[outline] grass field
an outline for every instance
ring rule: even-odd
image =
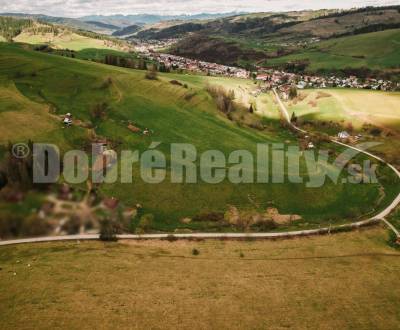
[[[23,32],[13,39],[17,42],[32,44],[47,44],[52,47],[58,49],[68,49],[78,51],[89,48],[108,49],[112,49],[117,47],[113,47],[112,43],[106,40],[96,39],[84,36],[71,32],[65,32],[58,35],[54,35],[53,33],[37,34],[33,34],[29,32]]]
[[[357,132],[365,136],[366,140],[381,143],[370,150],[382,155],[385,159],[393,164],[400,165],[400,161],[398,155],[398,151],[400,147],[400,107],[400,93],[396,92],[387,93],[378,91],[372,91],[352,89],[325,89],[321,90],[304,90],[300,92],[300,96],[293,101],[287,102],[287,106],[291,116],[293,112],[304,122],[313,123],[312,126],[307,125],[306,129],[326,132],[334,137],[342,130],[347,130],[351,127]],[[370,136],[369,130],[365,127],[375,127],[383,132],[378,136]],[[339,126],[332,125],[329,123],[337,123]]]
[[[400,61],[400,29],[395,29],[378,32],[345,37],[323,41],[308,47],[308,49],[282,57],[268,60],[268,65],[281,64],[296,60],[310,60],[310,65],[306,68],[311,71],[315,71],[319,69],[336,70],[352,67],[356,68],[363,67],[367,67],[371,69],[398,68]]]
[[[117,328],[160,329],[192,328],[271,329],[293,328],[300,329],[318,328],[323,329],[397,329],[400,322],[400,287],[398,283],[400,272],[400,252],[387,246],[387,231],[377,228],[366,231],[284,241],[208,241],[198,242],[182,241],[174,242],[158,241],[124,242],[108,244],[98,242],[54,243],[0,247],[0,327],[4,329],[60,328],[65,329]],[[192,255],[192,249],[198,249],[199,255]]]
[[[380,127],[384,127],[400,131],[400,113],[399,109],[400,101],[400,92],[387,93],[378,91],[374,91],[351,89],[325,89],[323,90],[306,90],[300,91],[300,97],[293,102],[289,102],[289,112],[294,112],[299,117],[304,117],[304,119],[313,119],[323,121],[332,121],[341,122],[345,125],[351,123],[356,128],[360,129],[365,124],[371,124]]]
[[[56,143],[64,151],[72,147],[81,149],[90,142],[88,129],[78,126],[63,130],[59,118],[48,114],[50,107],[55,114],[72,113],[76,119],[89,124],[92,120],[90,113],[96,104],[107,102],[107,119],[95,122],[95,132],[118,145],[118,151],[127,149],[145,151],[152,141],[161,141],[159,148],[169,159],[169,143],[190,143],[196,146],[199,153],[212,149],[217,149],[228,155],[231,151],[245,149],[255,153],[257,143],[278,143],[287,142],[297,144],[295,137],[285,130],[273,128],[261,131],[239,126],[218,113],[215,102],[204,89],[206,83],[228,86],[240,91],[250,87],[249,82],[219,78],[163,74],[158,81],[144,79],[144,72],[110,66],[24,50],[20,46],[3,44],[1,48],[0,65],[1,88],[0,119],[8,124],[7,129],[0,131],[0,143],[17,142],[30,138],[37,142]],[[197,184],[172,184],[168,179],[157,186],[140,181],[139,166],[135,165],[133,169],[134,184],[105,184],[99,187],[100,193],[118,198],[129,207],[141,203],[145,212],[155,215],[154,230],[169,231],[180,229],[220,231],[218,224],[205,221],[188,224],[180,223],[182,218],[205,212],[225,212],[229,205],[235,205],[241,209],[254,209],[256,204],[261,211],[272,203],[283,214],[297,214],[303,216],[303,220],[278,229],[307,228],[339,223],[376,211],[388,203],[397,191],[395,180],[386,180],[384,184],[388,188],[383,200],[379,184],[361,185],[333,184],[328,180],[322,188],[309,189],[303,184],[286,182],[282,184],[247,184],[235,185],[226,180],[212,186],[202,181]],[[145,137],[131,132],[127,129],[128,121],[134,121],[137,126],[143,128],[147,127],[155,132],[151,137]],[[188,84],[188,88],[171,84],[172,78]],[[391,176],[391,172],[383,168],[379,175]],[[274,105],[271,96],[267,96],[266,105]],[[306,166],[301,161],[300,168],[303,174]],[[320,172],[311,172],[312,177]],[[30,128],[20,129],[28,124]]]

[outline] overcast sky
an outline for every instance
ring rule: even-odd
[[[169,15],[174,14],[220,13],[236,11],[241,12],[284,11],[307,9],[336,8],[342,8],[361,7],[369,5],[379,5],[379,6],[399,4],[399,1],[385,0],[378,1],[374,0],[290,0],[190,0],[0,0],[0,12],[18,12],[40,14],[38,13],[56,16],[77,17],[85,15],[98,14],[108,15],[117,14],[141,14],[145,13]]]

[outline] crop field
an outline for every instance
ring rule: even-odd
[[[251,88],[251,83],[239,80],[183,75],[161,74],[158,80],[147,80],[143,71],[114,67],[21,49],[18,45],[2,44],[0,56],[0,120],[7,123],[8,127],[0,132],[0,143],[27,141],[54,143],[64,152],[71,148],[84,149],[93,133],[117,144],[117,151],[126,150],[145,151],[153,141],[162,141],[158,149],[164,153],[169,161],[170,143],[190,143],[196,146],[199,154],[207,150],[218,149],[227,155],[234,150],[247,150],[255,154],[257,143],[285,143],[297,145],[296,139],[288,130],[276,129],[276,119],[272,118],[270,129],[268,119],[261,119],[268,125],[262,131],[243,126],[229,120],[217,110],[215,102],[205,89],[206,84],[215,84],[236,90],[238,99],[245,95],[244,91]],[[397,183],[388,169],[381,167],[379,175],[386,178],[382,183],[365,185],[335,184],[328,180],[321,188],[308,189],[305,184],[287,182],[276,184],[241,184],[239,189],[237,185],[225,180],[212,186],[200,180],[197,185],[170,183],[168,171],[166,181],[156,185],[146,183],[140,179],[139,165],[135,164],[132,173],[134,184],[130,185],[118,183],[100,185],[99,192],[103,195],[116,198],[128,206],[143,205],[143,212],[153,214],[155,219],[153,230],[168,231],[179,229],[220,231],[229,229],[219,227],[217,222],[201,221],[188,224],[180,222],[183,218],[209,212],[225,212],[231,204],[243,210],[264,210],[271,205],[277,208],[281,214],[300,215],[302,219],[276,229],[314,228],[322,225],[337,224],[356,219],[363,215],[376,212],[389,203],[396,192]],[[59,115],[71,112],[80,124],[67,129],[62,127]],[[94,120],[91,114],[94,106],[106,103],[106,119]],[[140,128],[149,128],[153,132],[150,137],[131,132],[127,127],[130,121]],[[261,96],[259,102],[265,98],[265,107],[276,107],[271,96]],[[7,217],[7,212],[13,212],[11,206],[2,205],[2,215]],[[187,88],[169,83],[175,79],[187,84]],[[300,166],[301,173],[306,173],[306,165],[301,161]],[[308,172],[310,176],[319,175],[317,170]],[[253,174],[256,167],[248,167]],[[386,187],[383,196],[381,184]]]
[[[311,71],[315,71],[321,69],[335,70],[350,67],[356,68],[363,67],[367,67],[370,69],[393,68],[398,68],[400,61],[400,29],[393,29],[384,31],[353,36],[344,37],[320,42],[314,45],[309,46],[308,49],[275,59],[268,60],[268,65],[280,64],[296,60],[310,60],[310,65],[306,68]]]
[[[283,241],[137,241],[122,241],[118,243],[80,242],[35,244],[0,248],[0,327],[6,329],[15,328],[22,329],[35,328],[88,329],[99,323],[104,329],[117,325],[121,328],[150,328],[154,329],[177,328],[290,328],[305,329],[317,325],[321,329],[396,329],[400,321],[400,287],[398,283],[400,268],[400,252],[387,245],[388,234],[382,227],[365,231]]]

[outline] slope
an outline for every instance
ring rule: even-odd
[[[288,132],[265,129],[260,131],[239,126],[218,113],[216,105],[204,88],[206,83],[221,83],[221,78],[163,75],[157,80],[147,80],[141,71],[113,67],[24,50],[17,45],[0,44],[0,63],[1,91],[4,99],[11,91],[26,98],[26,105],[22,102],[18,103],[9,97],[6,102],[1,102],[1,114],[29,110],[33,101],[37,109],[43,111],[42,115],[49,123],[49,128],[40,128],[41,120],[29,121],[33,132],[28,135],[31,140],[59,144],[63,151],[71,147],[85,149],[91,141],[90,131],[109,140],[117,150],[137,150],[144,152],[153,141],[163,142],[158,149],[164,153],[169,161],[170,143],[189,143],[194,145],[199,153],[210,149],[219,150],[227,156],[232,151],[242,149],[255,153],[257,143],[276,143],[289,142],[297,145],[296,139]],[[347,220],[375,210],[388,202],[396,189],[396,182],[386,180],[384,184],[388,188],[383,199],[380,193],[380,184],[360,185],[326,183],[322,188],[308,189],[305,185],[287,182],[279,184],[233,184],[226,180],[213,185],[200,181],[196,184],[173,184],[168,180],[156,185],[143,182],[140,178],[139,166],[135,164],[133,170],[134,184],[104,184],[99,187],[100,193],[118,198],[128,205],[142,204],[145,212],[155,215],[154,229],[169,230],[179,228],[223,230],[216,222],[203,221],[186,224],[179,222],[180,219],[210,212],[225,212],[229,205],[235,205],[241,209],[265,209],[269,205],[274,205],[283,214],[300,214],[304,219],[281,228],[314,227],[324,223],[341,223]],[[46,114],[50,106],[55,115],[71,112],[80,124],[63,130],[57,117],[48,118]],[[154,135],[144,136],[133,133],[126,127],[133,121],[137,127],[152,129]],[[100,104],[106,104],[104,119],[93,118],[93,110]],[[9,141],[20,142],[20,137],[10,134],[2,137],[1,143],[5,145]],[[187,84],[188,88],[170,83],[170,79],[178,79]],[[16,121],[13,127],[17,133],[22,125]],[[378,175],[390,174],[383,167]],[[248,166],[247,170],[254,174],[256,170]],[[305,164],[301,163],[301,172],[305,172]],[[277,166],[281,160],[275,158],[274,162]],[[311,176],[319,174],[311,172]]]

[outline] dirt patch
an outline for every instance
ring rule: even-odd
[[[288,215],[280,214],[278,208],[267,208],[266,212],[248,211],[242,211],[238,210],[235,206],[230,206],[224,217],[227,222],[232,225],[248,229],[252,226],[270,222],[272,222],[277,225],[283,225],[289,223],[293,221],[297,221],[303,219],[298,215]]]
[[[309,105],[312,107],[317,107],[317,102],[312,100],[308,102],[308,106]]]
[[[301,216],[297,215],[284,215],[279,213],[278,209],[274,208],[268,208],[266,214],[267,212],[268,217],[270,217],[277,225],[285,224],[289,223],[293,221],[297,221],[302,219]]]
[[[135,133],[137,133],[141,132],[141,129],[131,124],[130,123],[127,127],[129,130]]]
[[[331,94],[324,92],[319,91],[317,94],[316,99],[327,98],[332,96]]]

